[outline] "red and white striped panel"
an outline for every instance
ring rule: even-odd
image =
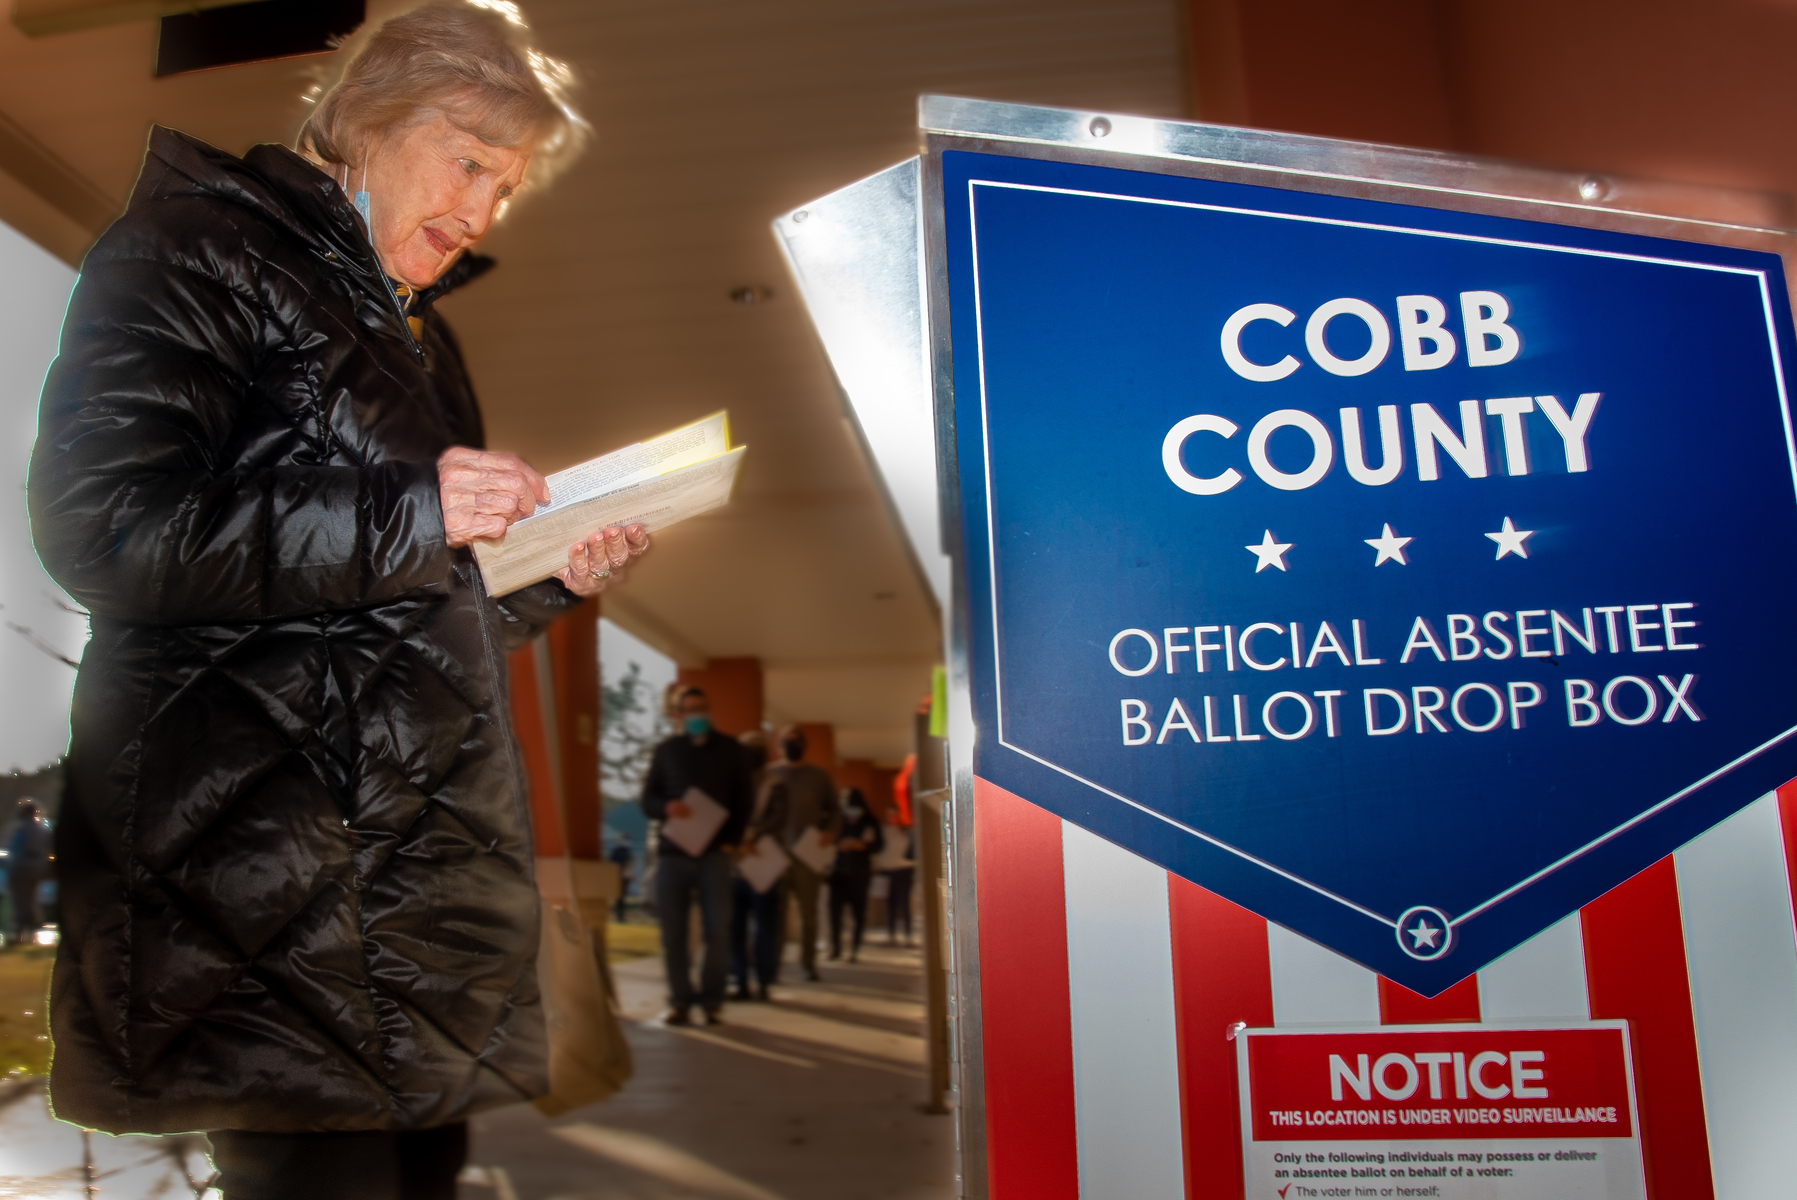
[[[1792,920],[1797,857],[1797,781],[1759,801],[1438,997],[1428,1000],[982,780],[976,782],[976,845],[990,1190],[993,1200],[1240,1199],[1243,1195],[1235,1058],[1229,1027],[1621,1018],[1631,1022],[1648,1183],[1655,1200],[1739,1200],[1791,1194],[1789,1154],[1797,1124],[1797,931]]]

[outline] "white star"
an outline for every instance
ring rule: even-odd
[[[1505,516],[1502,531],[1488,533],[1484,535],[1498,544],[1496,559],[1500,560],[1507,555],[1513,553],[1527,560],[1529,554],[1523,542],[1536,531],[1528,530],[1517,530],[1510,517]]]
[[[1374,547],[1378,552],[1374,566],[1376,567],[1388,561],[1395,561],[1402,565],[1408,565],[1403,547],[1415,538],[1395,536],[1389,523],[1385,523],[1381,538],[1363,540],[1370,546]]]
[[[1427,924],[1426,920],[1419,918],[1418,924],[1407,932],[1412,937],[1417,949],[1428,948],[1433,949],[1436,945],[1436,940],[1442,931]]]
[[[1282,571],[1288,570],[1283,561],[1283,555],[1291,548],[1292,544],[1282,544],[1275,541],[1271,531],[1264,531],[1263,543],[1257,545],[1250,545],[1245,548],[1256,555],[1258,560],[1255,570],[1257,574],[1269,566],[1275,567]]]

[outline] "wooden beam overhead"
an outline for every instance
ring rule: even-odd
[[[4,113],[0,111],[0,169],[77,225],[96,237],[115,219],[122,207],[120,202],[109,196],[21,127]]]
[[[5,172],[0,170],[0,221],[72,268],[79,269],[87,251],[95,240],[90,233],[75,224]]]
[[[12,19],[15,26],[30,37],[39,37],[138,21],[226,6],[243,0],[94,0],[13,0]]]

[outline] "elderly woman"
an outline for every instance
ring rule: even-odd
[[[60,1118],[114,1132],[210,1130],[227,1198],[452,1196],[468,1115],[545,1091],[545,1036],[534,965],[540,926],[526,798],[505,695],[504,652],[606,586],[649,541],[642,527],[603,530],[574,545],[558,578],[496,599],[485,592],[468,550],[549,499],[542,477],[514,456],[484,451],[481,417],[454,338],[432,303],[493,265],[470,252],[533,171],[573,150],[582,126],[559,95],[566,71],[529,49],[514,7],[436,3],[391,20],[369,38],[289,148],[263,144],[239,159],[169,130],[155,129],[129,209],[88,254],[44,395],[28,494],[37,548],[51,575],[92,612],[92,638],[79,672],[58,849],[64,940],[54,973],[52,1101]]]

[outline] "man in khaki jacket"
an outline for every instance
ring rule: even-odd
[[[824,769],[802,761],[808,744],[802,731],[795,725],[786,725],[776,732],[776,747],[779,759],[765,768],[759,783],[762,790],[782,783],[787,801],[783,827],[776,836],[790,850],[807,828],[818,828],[826,845],[833,841],[841,826],[841,812],[833,779]],[[823,877],[794,857],[788,870],[783,890],[798,906],[801,923],[801,962],[807,978],[815,982],[819,977],[815,962],[818,937],[818,903]]]

